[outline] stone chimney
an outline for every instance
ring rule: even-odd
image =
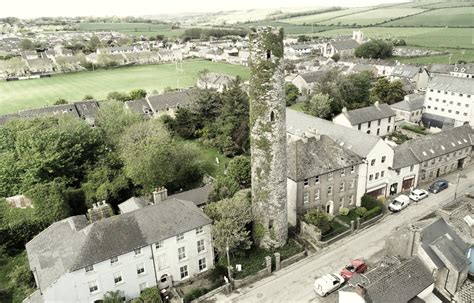
[[[153,192],[153,200],[154,204],[157,204],[166,200],[167,200],[168,196],[167,193],[167,189],[164,187],[157,187]]]
[[[104,218],[111,217],[113,214],[112,208],[105,201],[101,201],[103,202],[94,203],[92,208],[88,209],[87,217],[91,223],[98,221]]]

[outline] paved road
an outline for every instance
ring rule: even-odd
[[[217,302],[337,302],[337,295],[334,294],[323,300],[316,296],[311,287],[315,278],[326,273],[337,272],[349,261],[358,257],[368,260],[377,259],[382,256],[385,238],[394,231],[429,214],[443,205],[452,201],[454,197],[455,183],[457,179],[457,173],[444,177],[450,182],[450,186],[445,190],[437,194],[432,194],[417,204],[413,203],[401,212],[388,215],[372,227],[360,231],[351,236],[339,241],[327,248],[289,267],[283,269],[266,278],[246,287],[237,290],[228,296],[219,294],[211,299]],[[474,184],[474,167],[470,167],[461,172],[468,178],[461,178],[458,187],[458,195],[465,193],[470,186]]]

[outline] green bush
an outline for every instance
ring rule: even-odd
[[[368,210],[372,209],[378,206],[380,206],[380,202],[375,198],[371,196],[366,194],[361,199],[361,206],[367,209]]]
[[[355,212],[358,217],[362,217],[366,214],[367,210],[365,207],[357,207],[355,210]]]
[[[366,220],[368,220],[378,215],[382,212],[382,210],[380,206],[378,206],[368,211],[363,215],[363,219]]]
[[[162,301],[160,293],[157,287],[149,287],[151,288],[147,288],[142,291],[139,298],[133,301],[139,302],[146,303],[161,303]]]
[[[347,216],[349,214],[349,210],[350,209],[346,208],[343,207],[339,209],[339,214],[343,216]]]
[[[316,226],[320,229],[323,234],[328,232],[330,229],[330,221],[327,215],[319,210],[320,209],[313,209],[304,215],[304,220],[308,223]]]
[[[186,294],[184,298],[184,302],[188,303],[197,298],[205,294],[209,291],[207,288],[195,288],[190,291],[190,292]]]

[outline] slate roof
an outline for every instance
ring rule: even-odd
[[[456,64],[451,68],[451,72],[460,73],[474,74],[474,64],[470,63],[466,64]]]
[[[419,259],[415,257],[392,266],[380,266],[373,270],[378,271],[376,275],[371,275],[371,271],[364,275],[371,277],[367,279],[360,279],[362,286],[367,290],[366,301],[377,303],[395,303],[408,302],[434,283],[431,273]],[[362,276],[355,273],[350,282],[352,286],[354,277]]]
[[[41,116],[52,115],[63,114],[70,115],[75,117],[79,117],[79,114],[74,104],[65,104],[61,105],[51,106],[47,107],[34,109],[20,110],[17,114],[22,118],[28,118]]]
[[[421,68],[416,66],[408,65],[397,65],[392,72],[391,76],[405,78],[410,78],[410,79],[414,77],[419,73]]]
[[[309,178],[325,174],[330,172],[362,163],[362,159],[353,152],[342,147],[329,137],[325,135],[321,135],[319,141],[316,137],[311,137],[294,141],[288,144],[287,149],[288,168],[287,173],[288,177],[293,180],[298,182]]]
[[[142,208],[135,211],[103,219],[88,225],[86,216],[76,216],[54,223],[26,244],[30,268],[35,268],[42,289],[46,288],[67,272],[71,272],[88,266],[157,242],[211,223],[210,219],[192,202],[175,199],[169,199],[160,203]]]
[[[395,113],[388,104],[383,104],[382,104],[365,107],[348,111],[347,112],[343,112],[339,115],[344,115],[349,121],[353,125],[357,125],[361,123],[365,123],[376,120],[395,116]]]
[[[201,187],[194,189],[171,195],[167,198],[172,198],[193,201],[198,207],[202,206],[208,202],[209,195],[212,189],[212,182]]]
[[[317,81],[323,77],[326,72],[324,71],[316,71],[307,73],[300,74],[300,75],[306,83],[313,83]]]
[[[421,232],[421,245],[432,261],[438,268],[442,268],[450,264],[460,272],[468,263],[466,255],[468,247],[469,247],[447,223],[441,217],[432,223],[424,227]]]
[[[394,152],[393,169],[398,169],[406,167],[420,163],[419,162],[419,161],[415,156],[411,150],[405,146],[397,146],[394,148]]]
[[[158,95],[148,96],[146,98],[153,111],[156,112],[170,108],[176,108],[180,106],[187,106],[193,102],[193,90],[189,89],[191,90],[179,91],[171,92]]]
[[[89,101],[81,101],[72,103],[75,105],[75,106],[80,117],[94,117],[99,107],[99,103],[96,101],[91,100]]]
[[[407,141],[398,147],[400,149],[407,149],[411,151],[418,161],[420,163],[427,160],[444,155],[463,148],[469,147],[474,145],[474,130],[468,125],[464,125],[462,126],[445,130],[438,133],[428,135]]]
[[[391,108],[410,112],[418,110],[423,109],[424,105],[424,94],[412,94],[405,96],[405,100],[390,105]]]
[[[140,99],[128,101],[125,102],[125,107],[134,112],[143,115],[151,115],[153,112],[151,108],[146,99],[142,98],[144,99]]]
[[[448,129],[453,127],[455,123],[455,119],[443,116],[430,113],[423,113],[422,117],[422,121],[423,125],[429,125],[430,127],[434,127],[442,129]]]
[[[439,90],[451,92],[461,93],[469,95],[474,95],[474,78],[467,78],[451,76],[443,75],[437,75],[431,79],[431,80],[428,84],[427,89]]]
[[[341,40],[334,40],[329,43],[332,44],[335,49],[340,50],[354,49],[358,47],[359,45],[359,44],[356,40],[352,39],[345,39]]]
[[[430,73],[439,74],[449,74],[453,69],[453,65],[445,64],[433,64],[429,66],[428,69]]]
[[[357,64],[352,67],[351,71],[356,72],[361,72],[368,71],[377,74],[378,71],[376,67],[372,65],[368,64]]]
[[[127,200],[119,204],[118,206],[121,213],[126,213],[134,211],[142,208],[149,205],[147,201],[144,199],[140,197],[132,197]]]
[[[323,135],[329,136],[341,146],[352,151],[364,159],[381,139],[379,137],[372,135],[347,127],[326,120],[289,109],[286,109],[286,120],[287,132],[294,135],[302,137],[306,133],[316,131]]]

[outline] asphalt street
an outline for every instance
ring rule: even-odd
[[[291,266],[274,273],[270,276],[246,287],[236,290],[228,296],[221,294],[212,297],[212,301],[221,302],[337,302],[337,294],[332,294],[327,298],[321,299],[312,290],[313,283],[316,278],[326,273],[339,272],[342,267],[355,258],[362,258],[369,261],[380,258],[383,254],[385,238],[396,230],[420,219],[453,200],[456,186],[457,172],[443,177],[451,183],[447,189],[437,194],[432,194],[427,198],[417,203],[412,203],[399,213],[389,214],[376,224],[339,241],[309,257]],[[459,173],[466,178],[461,178],[457,190],[458,196],[464,194],[469,189],[474,189],[474,167],[470,166]],[[426,189],[428,185],[420,187]]]

